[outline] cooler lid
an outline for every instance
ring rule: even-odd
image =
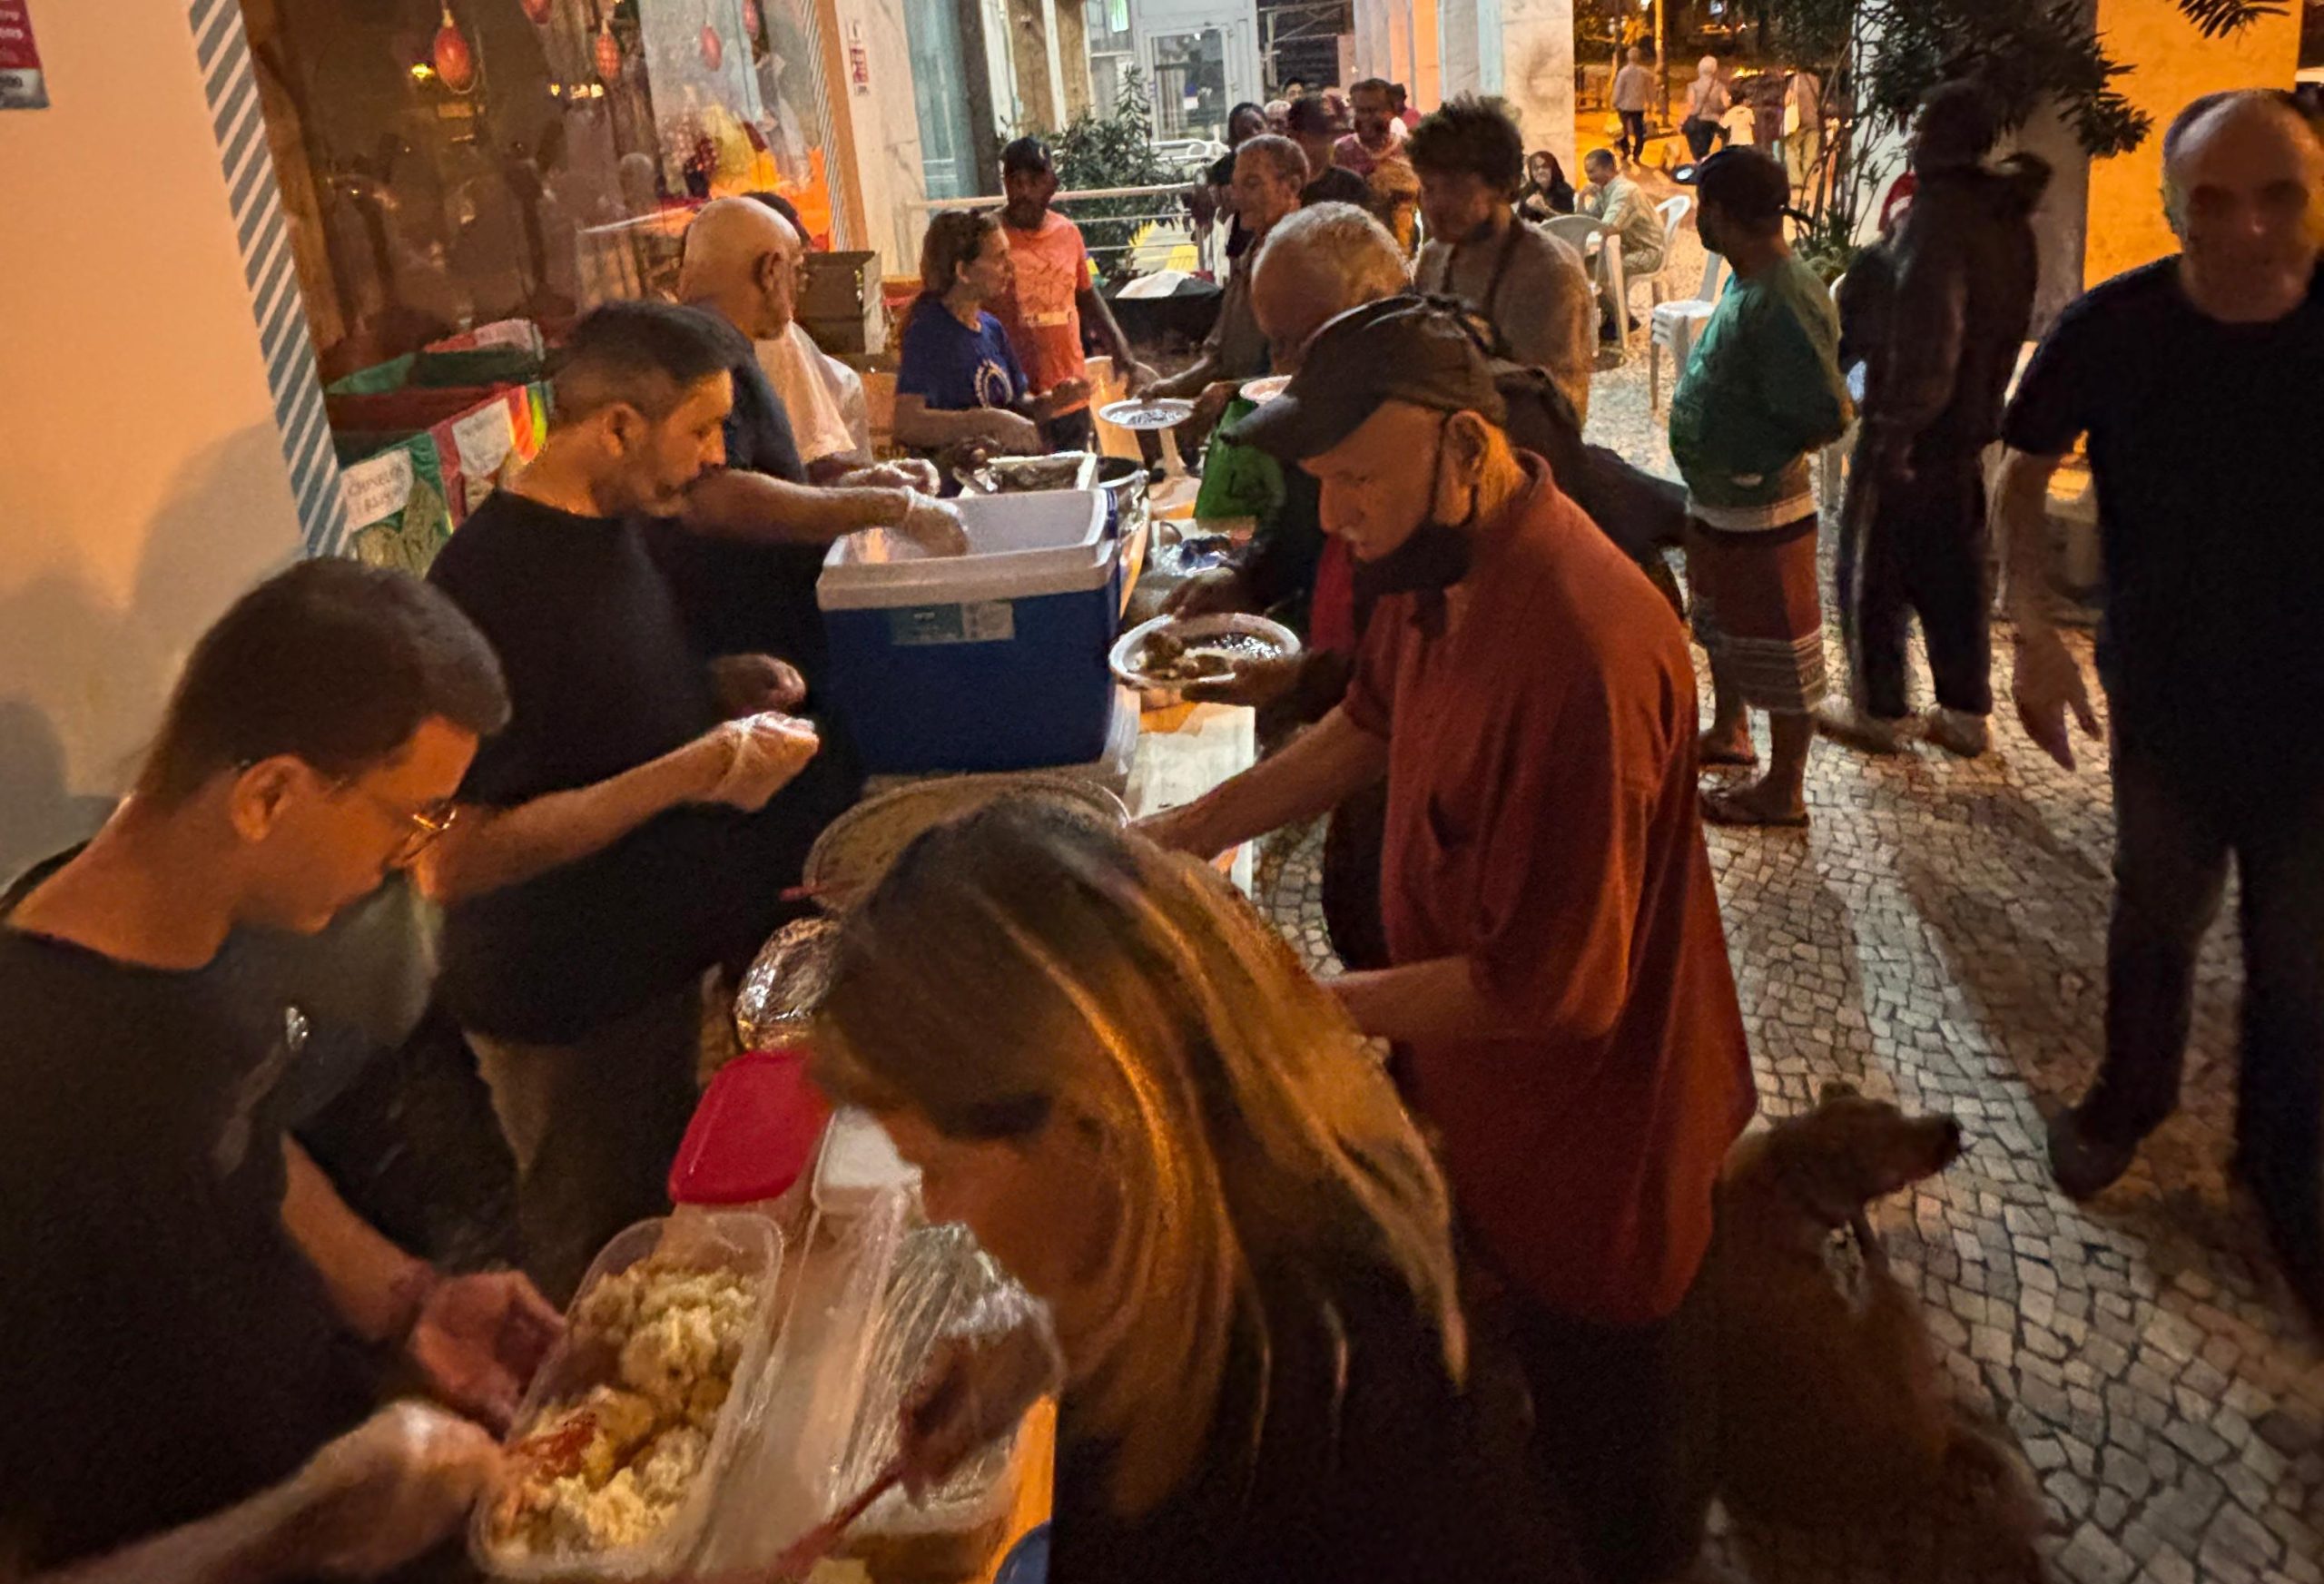
[[[1049,491],[957,499],[971,549],[959,557],[929,556],[889,530],[876,528],[847,536],[832,546],[818,582],[818,603],[823,610],[870,609],[997,601],[1093,590],[1109,583],[1119,554],[1119,541],[1106,536],[1104,496],[1098,491]]]
[[[773,1051],[749,1052],[734,1059],[717,1073],[700,1101],[672,1167],[666,1186],[673,1204],[701,1205],[751,1204],[778,1197],[809,1171],[831,1113],[829,1104],[807,1079],[808,1052],[803,1046]]]

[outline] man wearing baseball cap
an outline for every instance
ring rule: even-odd
[[[1541,458],[1512,448],[1489,362],[1461,317],[1419,299],[1395,298],[1343,313],[1319,331],[1289,389],[1241,421],[1236,435],[1315,476],[1324,530],[1344,541],[1376,605],[1345,701],[1306,735],[1200,801],[1147,823],[1153,840],[1205,856],[1326,810],[1385,774],[1389,804],[1381,885],[1392,967],[1343,976],[1333,987],[1359,1028],[1401,1046],[1410,1098],[1437,1130],[1471,1254],[1508,1303],[1508,1327],[1533,1396],[1535,1445],[1556,1483],[1592,1578],[1640,1584],[1681,1574],[1698,1550],[1709,1496],[1707,1308],[1699,1291],[1717,1169],[1756,1105],[1748,1058],[1696,803],[1695,685],[1679,620],[1645,576],[1561,494]]]

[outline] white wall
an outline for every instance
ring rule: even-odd
[[[0,208],[9,241],[0,252],[0,873],[89,829],[151,730],[175,670],[194,637],[249,583],[294,558],[300,541],[183,0],[35,0],[31,9],[53,108],[0,113]]]
[[[832,91],[847,103],[868,234],[858,245],[881,252],[883,274],[916,274],[919,240],[922,228],[910,206],[926,198],[923,156],[911,66],[910,43],[901,0],[836,0],[834,12],[840,41],[840,74]],[[868,59],[869,92],[858,93],[849,74],[850,47],[859,39]]]

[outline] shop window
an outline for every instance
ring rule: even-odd
[[[291,221],[300,281],[327,381],[497,320],[530,318],[552,334],[597,300],[669,290],[675,283],[678,237],[692,209],[711,196],[773,189],[790,197],[823,243],[848,245],[831,196],[832,150],[819,0],[242,0],[275,165]]]

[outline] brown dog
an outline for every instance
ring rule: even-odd
[[[2013,1549],[2025,1550],[2045,1521],[2041,1500],[2013,1454],[1950,1400],[1915,1295],[1895,1276],[1865,1215],[1868,1203],[1944,1170],[1962,1150],[1962,1128],[1951,1117],[1915,1117],[1835,1082],[1826,1086],[1814,1110],[1746,1135],[1734,1145],[1724,1169],[1718,1249],[1721,1325],[1719,1409],[1722,1490],[1729,1506],[1742,1515],[1804,1524],[1874,1520],[1935,1495],[1949,1467],[1968,1469],[1993,1490],[1992,1512]],[[1827,1259],[1834,1231],[1849,1228],[1862,1256],[1861,1292],[1844,1293]]]

